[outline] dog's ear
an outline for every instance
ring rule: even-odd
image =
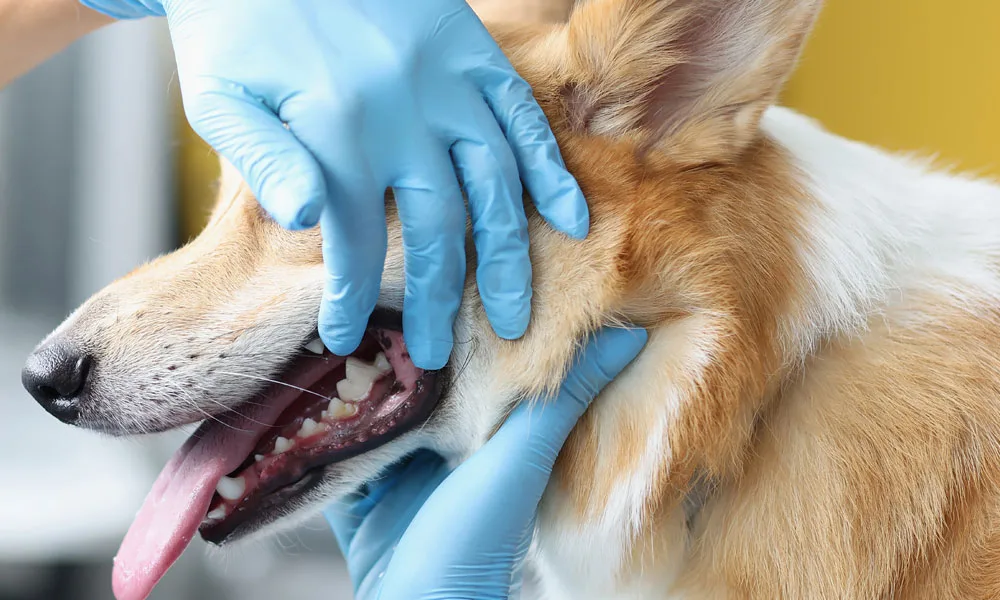
[[[593,134],[638,138],[643,152],[655,148],[669,152],[674,158],[691,163],[730,161],[754,139],[763,111],[776,100],[796,62],[823,0],[593,0],[578,5],[567,26],[567,40],[570,48],[568,80],[563,92],[570,127]]]

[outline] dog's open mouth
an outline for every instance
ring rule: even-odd
[[[145,598],[199,530],[207,541],[222,544],[274,519],[284,505],[310,489],[318,481],[324,466],[355,456],[387,442],[426,421],[440,398],[439,372],[422,371],[413,364],[405,348],[398,314],[379,313],[373,316],[361,345],[349,358],[329,354],[316,339],[307,345],[278,381],[237,411],[224,413],[205,421],[178,451],[162,471],[136,517],[116,557],[113,580],[116,597],[125,600]]]

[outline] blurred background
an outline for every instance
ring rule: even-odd
[[[178,246],[201,230],[211,207],[217,168],[210,150],[186,127],[181,111],[163,22],[120,23],[87,38],[0,93],[0,409],[0,600],[110,599],[111,557],[156,474],[180,440],[176,434],[129,441],[112,440],[64,426],[43,412],[20,386],[19,371],[28,352],[77,305],[95,291],[147,259]],[[891,149],[939,157],[939,163],[986,176],[1000,176],[1000,2],[992,0],[829,0],[797,73],[785,92],[784,103],[816,118],[837,133]],[[223,600],[350,598],[350,586],[328,529],[319,519],[282,538],[220,557],[210,554],[198,540],[153,595],[154,599]]]
[[[19,371],[26,356],[72,309],[102,287],[148,259],[177,247],[200,229],[211,204],[214,172],[211,153],[194,142],[181,113],[165,23],[159,20],[116,24],[83,40],[0,93],[0,439],[0,600],[111,600],[111,560],[127,528],[161,467],[186,436],[181,433],[125,442],[65,426],[44,412],[21,387]],[[213,556],[199,538],[153,594],[154,600],[307,600],[351,597],[350,583],[328,527],[320,519],[268,543]]]

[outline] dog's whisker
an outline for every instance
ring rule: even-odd
[[[252,418],[242,413],[238,410],[227,406],[222,403],[217,401],[213,399],[208,399],[218,405],[224,409],[228,412],[234,413],[241,418],[249,421],[255,424],[265,427],[270,427],[270,423],[265,423]]]
[[[228,427],[234,430],[249,433],[249,430],[246,430],[225,422],[214,415],[205,410],[190,396],[188,392],[183,391],[185,398],[190,406],[203,415],[208,419],[210,419],[226,427]],[[220,403],[212,399],[208,399],[217,403],[225,408],[229,409]],[[244,416],[236,411],[235,411],[240,417]]]
[[[249,374],[225,371],[217,371],[218,373],[258,380],[274,384],[285,386],[305,393],[310,394],[329,401],[332,401],[334,398],[326,396],[308,389],[278,380],[273,379]]]
[[[206,398],[224,407],[229,411],[238,412],[236,408],[227,406],[215,400],[211,397],[212,393],[212,390],[202,385],[190,381],[191,386],[196,388],[200,391],[204,393]],[[268,404],[264,402],[258,402],[250,400],[239,401],[239,406],[252,406],[261,407],[268,406]]]
[[[279,352],[263,352],[243,353],[225,352],[225,358],[251,358],[265,356],[265,357],[272,356],[280,356],[284,357],[289,355],[287,353]],[[324,358],[322,355],[309,353],[303,353],[300,355],[295,355],[295,359],[306,358],[320,359]]]
[[[223,409],[224,413],[234,413],[241,418],[248,420],[253,423],[264,426],[269,426],[269,424],[258,421],[241,412],[238,407],[230,407],[208,395],[209,390],[201,386],[198,386],[201,390],[206,392],[205,399],[217,405]],[[191,395],[185,390],[184,392],[190,405],[203,414],[210,417],[214,420],[219,421],[216,417],[205,411]],[[240,405],[262,406],[266,406],[266,404],[246,401]]]
[[[190,394],[187,390],[178,389],[183,395],[183,399],[188,405],[207,419],[210,419],[226,427],[243,432],[251,432],[246,430],[225,422],[204,409]],[[248,418],[237,411],[226,406],[211,398],[208,399],[229,411],[236,412],[237,415],[243,418]]]

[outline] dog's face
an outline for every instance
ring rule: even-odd
[[[410,363],[398,328],[404,285],[401,233],[391,198],[387,197],[389,244],[378,308],[359,351],[345,360],[317,347],[316,326],[324,279],[319,231],[287,232],[267,217],[233,169],[225,166],[216,210],[204,232],[188,246],[144,266],[101,291],[80,308],[37,349],[24,373],[26,385],[52,413],[74,424],[117,435],[161,431],[204,420],[203,425],[165,470],[146,503],[185,513],[170,528],[225,543],[277,523],[288,524],[376,476],[389,464],[422,446],[458,459],[480,446],[519,399],[556,387],[581,339],[603,323],[626,321],[644,326],[668,324],[694,314],[722,314],[750,298],[765,304],[774,293],[763,278],[733,269],[732,254],[755,248],[754,269],[768,274],[783,260],[767,229],[750,226],[737,242],[724,227],[741,205],[751,214],[776,210],[783,158],[759,137],[758,123],[792,66],[819,4],[809,0],[595,0],[578,9],[568,25],[498,28],[494,34],[520,73],[530,82],[560,142],[566,162],[588,197],[592,221],[589,239],[576,242],[550,229],[527,203],[534,270],[533,319],[525,338],[510,343],[493,335],[470,277],[455,331],[456,346],[446,369],[425,373]],[[158,545],[151,560],[171,562],[190,536]],[[141,511],[137,524],[160,518]],[[172,490],[178,480],[190,489]]]

